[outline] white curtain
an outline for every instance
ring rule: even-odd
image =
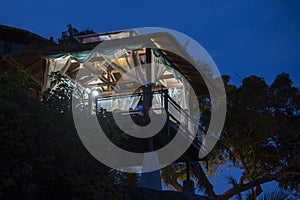
[[[163,75],[167,68],[164,64],[162,60],[158,57],[156,57],[152,49],[151,52],[151,83],[155,83],[160,79],[161,79]]]
[[[61,74],[65,74],[69,67],[70,67],[71,63],[71,56],[67,55],[59,58],[51,59],[47,59],[47,64],[44,76],[44,82],[43,89],[45,90],[49,88],[51,88],[49,79],[49,75],[53,72],[57,72],[58,70]]]
[[[142,65],[138,54],[137,51],[133,50],[120,49],[110,54],[105,54],[107,55],[102,54],[102,57],[116,69],[124,76],[126,76],[124,78],[130,79],[143,84],[147,83],[156,83],[162,76],[166,69],[167,69],[163,63],[160,58],[156,57],[153,52],[152,50],[151,53],[152,53],[151,60],[151,64],[147,65],[147,64]],[[151,71],[151,80],[147,80],[146,69],[148,67],[152,68],[148,71]]]

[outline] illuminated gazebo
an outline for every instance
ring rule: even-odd
[[[90,114],[96,114],[104,110],[119,115],[130,115],[133,121],[140,126],[144,126],[155,120],[160,121],[162,115],[166,116],[166,122],[164,128],[154,137],[145,139],[131,137],[125,142],[119,145],[125,149],[135,152],[145,152],[159,149],[171,141],[175,134],[180,134],[183,139],[192,140],[190,146],[176,162],[190,162],[202,160],[198,155],[202,144],[202,132],[199,126],[200,113],[198,100],[209,97],[209,90],[206,83],[209,79],[205,80],[205,76],[213,76],[212,72],[208,69],[209,61],[204,61],[200,63],[194,59],[188,50],[186,44],[182,44],[179,38],[165,31],[142,33],[137,30],[126,30],[106,33],[77,36],[78,44],[70,45],[52,45],[28,50],[8,58],[19,68],[24,68],[28,73],[41,87],[43,91],[57,87],[51,84],[50,75],[54,73],[59,73],[69,78],[70,82],[74,83],[84,91],[84,103]],[[195,65],[202,65],[204,73],[200,74]],[[140,104],[141,108],[136,109]]]
[[[136,107],[141,100],[143,101],[143,111],[146,115],[152,112],[158,115],[167,110],[168,120],[172,127],[176,127],[184,134],[191,135],[191,138],[196,138],[191,147],[180,159],[182,161],[199,161],[198,154],[201,145],[198,133],[199,115],[199,109],[198,105],[188,105],[192,102],[191,95],[193,91],[198,99],[208,96],[208,90],[201,76],[192,63],[185,59],[187,57],[193,60],[185,49],[174,36],[165,32],[159,32],[147,34],[140,34],[136,31],[132,30],[121,31],[101,34],[96,34],[80,36],[76,38],[81,45],[95,45],[95,48],[78,51],[73,51],[53,53],[49,55],[44,55],[45,63],[45,69],[43,87],[44,90],[50,87],[49,75],[54,72],[58,72],[68,77],[83,88],[86,93],[87,102],[92,112],[97,112],[101,109],[111,112],[118,113],[125,113]],[[158,141],[154,141],[154,146],[161,143]],[[145,151],[146,149],[140,147],[140,151]]]

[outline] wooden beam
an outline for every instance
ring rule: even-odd
[[[13,66],[18,69],[24,70],[24,71],[28,72],[28,71],[24,69],[23,65],[21,64],[16,60],[10,56],[5,59],[7,63],[12,65]],[[36,76],[35,78],[34,74],[28,73],[28,74],[32,80],[36,82],[38,85],[42,87],[42,80],[39,80]]]

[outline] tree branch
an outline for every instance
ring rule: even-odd
[[[300,172],[288,171],[282,171],[275,174],[271,174],[269,175],[255,180],[239,186],[238,188],[232,188],[220,195],[216,195],[218,198],[223,199],[228,199],[232,197],[238,193],[248,190],[252,188],[260,185],[264,183],[272,181],[282,176],[287,175],[293,175],[300,176]]]
[[[171,184],[178,192],[182,192],[183,188],[177,181],[176,179],[172,179]]]

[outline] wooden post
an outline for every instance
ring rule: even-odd
[[[186,167],[187,177],[187,181],[191,180],[190,179],[190,165],[189,161],[186,161]]]
[[[151,82],[151,66],[150,68],[151,60],[151,50],[150,48],[146,48],[146,77],[147,83],[145,87],[143,87],[143,102],[144,116],[143,116],[146,121],[150,122],[149,113],[150,109],[152,105],[153,94],[152,89],[153,86]],[[158,190],[162,190],[160,175],[160,170],[159,170],[151,172],[143,173],[142,172],[141,179],[141,186],[143,187],[150,188]],[[153,137],[149,137],[149,152],[152,152],[154,149],[154,144]],[[157,161],[159,162],[158,159],[157,157]]]
[[[167,89],[163,91],[164,95],[163,94],[164,98],[164,106],[167,117],[166,122],[167,120],[167,135],[170,136],[170,127],[169,120],[170,122],[169,118],[168,103],[168,91]]]
[[[189,133],[188,126],[188,116],[186,114],[182,114],[184,115],[184,124],[185,122],[184,126],[185,132],[187,135]],[[188,109],[184,109],[185,113],[188,113]]]
[[[151,62],[151,50],[150,48],[146,48],[146,77],[147,83],[145,87],[143,92],[144,102],[143,109],[144,107],[144,116],[145,122],[147,125],[150,121],[150,117],[149,115],[150,113],[150,109],[152,105],[153,94],[152,90],[151,75],[151,66],[150,68]],[[149,140],[149,151],[153,151],[154,147],[153,141],[153,137],[152,136]]]
[[[108,81],[108,89],[107,87],[108,91],[111,91],[112,87],[111,89],[111,81],[112,83],[111,76],[111,72],[110,65],[107,69],[108,77],[107,75],[108,79],[107,77]]]
[[[87,109],[88,115],[91,115],[93,111],[93,107],[92,109],[93,103],[93,96],[91,92],[88,96],[88,111]]]
[[[146,112],[149,112],[150,108],[152,105],[153,94],[152,89],[153,86],[151,82],[151,66],[150,68],[151,62],[151,50],[150,48],[146,48],[146,79],[147,83],[145,87],[144,88],[144,92],[145,96],[144,97],[144,106],[146,110]],[[145,113],[148,114],[150,113]]]
[[[151,48],[146,48],[146,64],[151,65]],[[151,82],[151,68],[147,66],[146,73],[146,77],[148,82]]]
[[[186,168],[187,174],[187,178],[184,182],[183,180],[183,192],[190,193],[194,194],[195,192],[194,187],[194,183],[190,178],[190,165],[189,161],[186,161]]]
[[[98,110],[98,96],[93,97],[96,99],[94,99],[95,103],[95,113],[97,116]]]

